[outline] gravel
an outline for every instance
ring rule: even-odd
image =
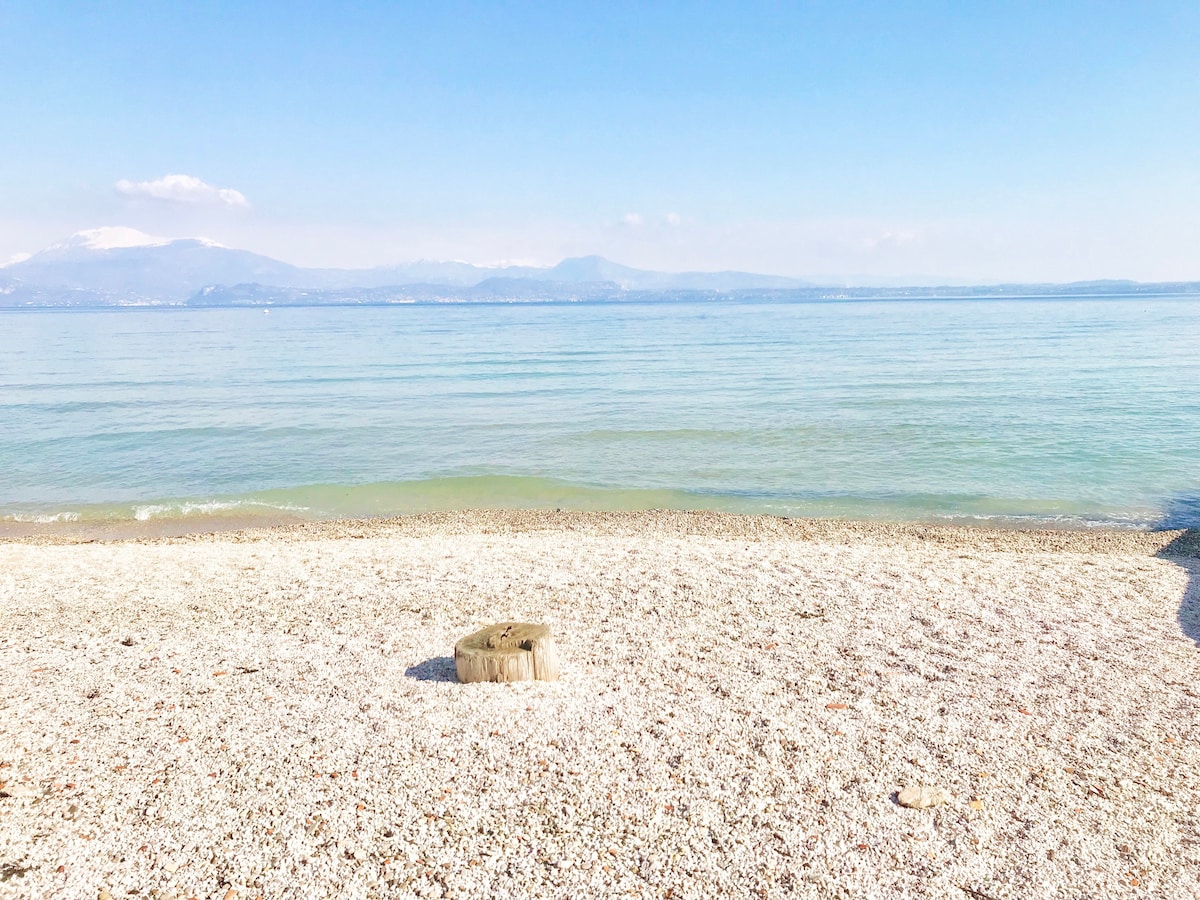
[[[566,897],[1175,897],[1200,895],[1200,566],[1193,533],[1026,532],[802,521],[696,513],[576,514],[480,512],[118,541],[42,536],[0,543],[0,898],[111,898]],[[560,682],[457,685],[450,653],[456,638],[503,619],[550,624],[563,668]],[[922,810],[900,806],[897,793],[914,785],[941,792],[945,803]]]

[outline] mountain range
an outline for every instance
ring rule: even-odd
[[[391,289],[413,287],[414,299],[472,299],[537,298],[563,291],[589,296],[636,291],[726,291],[807,287],[810,283],[790,278],[739,272],[693,273],[664,273],[623,266],[598,256],[569,258],[552,267],[514,266],[478,266],[463,262],[422,261],[367,269],[305,268],[200,238],[160,239],[129,228],[111,227],[80,232],[31,256],[0,268],[0,306],[117,304],[130,305],[234,302],[238,297],[263,303],[322,298],[330,302],[354,302],[347,298],[361,293],[382,302],[397,292]]]
[[[1200,293],[1200,282],[1146,284],[1126,281],[926,287],[842,287],[785,277],[733,271],[669,273],[631,268],[597,256],[569,258],[554,266],[478,266],[463,262],[422,261],[365,269],[305,268],[200,238],[160,239],[126,227],[108,227],[80,232],[33,255],[0,267],[0,307],[127,306],[233,306],[367,304],[407,302],[465,302],[654,299],[677,299],[749,293],[764,297],[837,299],[863,297],[950,296],[1013,296]]]

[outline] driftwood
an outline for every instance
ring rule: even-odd
[[[505,622],[494,625],[461,639],[455,646],[455,663],[458,680],[463,683],[484,682],[504,682],[533,680],[554,681],[559,677],[558,662],[549,627],[538,624]]]

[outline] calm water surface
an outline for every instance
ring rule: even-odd
[[[113,519],[291,512],[308,517],[389,513],[448,507],[699,508],[837,517],[1119,525],[1200,524],[1200,298],[1169,299],[638,304],[451,305],[253,310],[134,310],[1,313],[0,318],[0,519]]]

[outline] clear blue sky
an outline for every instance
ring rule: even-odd
[[[740,268],[796,275],[937,276],[971,279],[1200,278],[1200,2],[1031,2],[604,4],[321,3],[30,3],[0,2],[0,262],[85,228],[123,224],[168,237],[197,234],[304,264],[372,265],[420,257],[555,262],[562,256],[596,252],[630,264],[669,269]],[[171,186],[158,180],[173,173],[197,180]]]

